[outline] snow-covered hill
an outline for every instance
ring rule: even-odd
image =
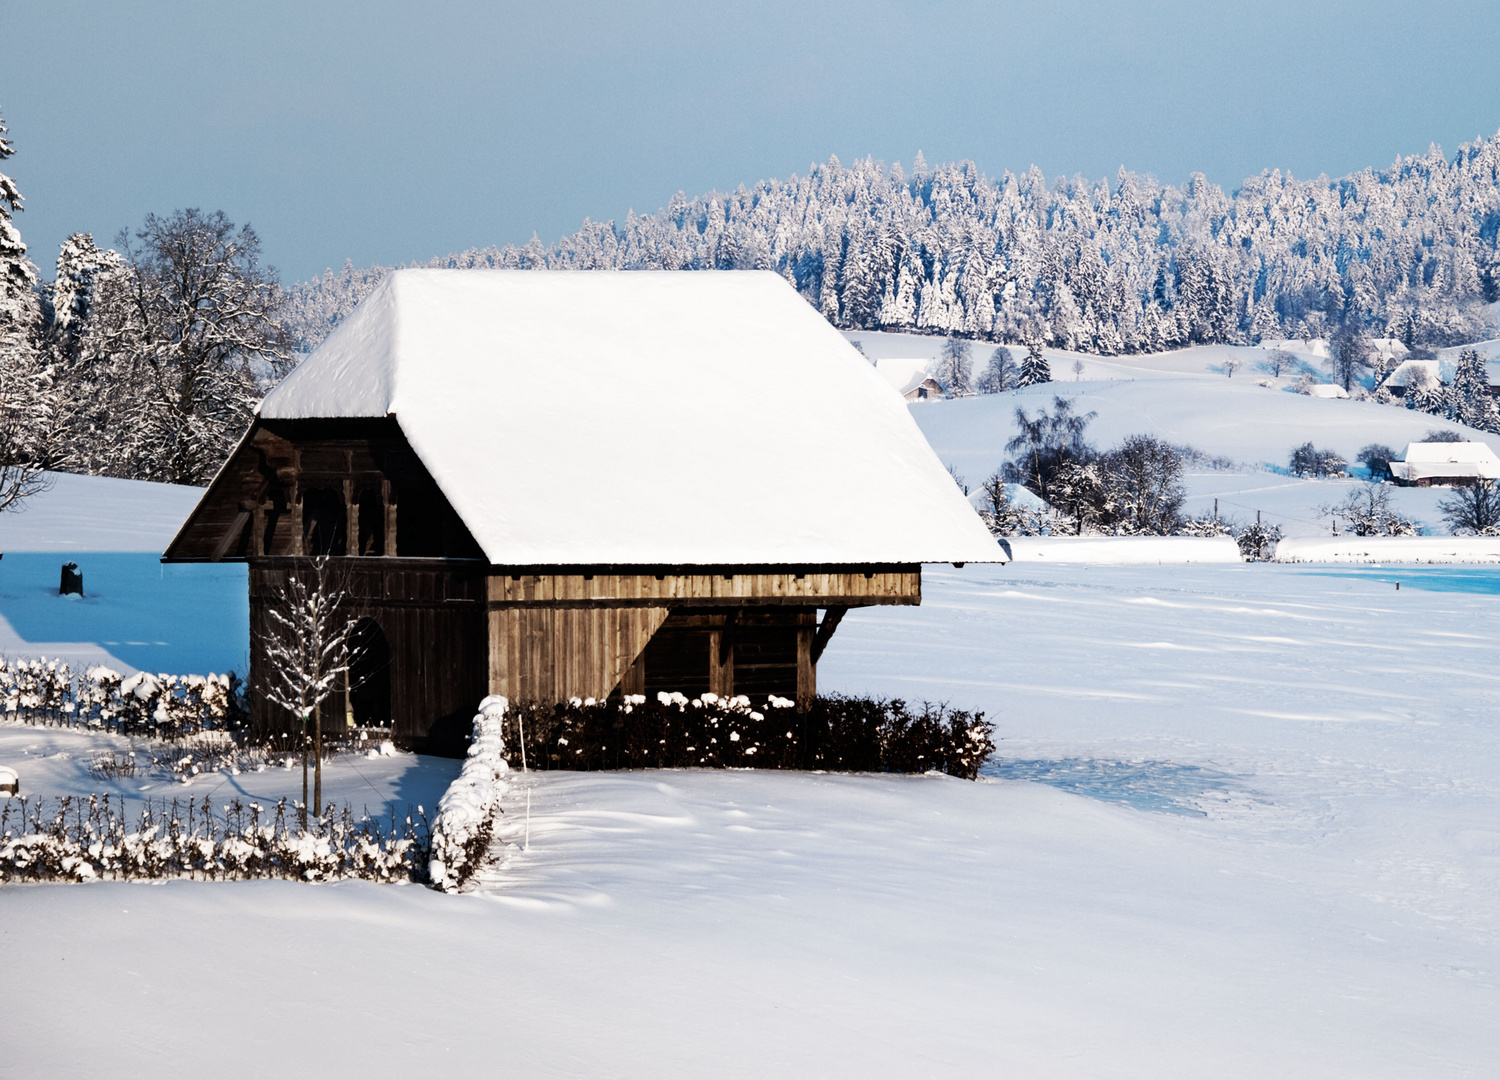
[[[1221,515],[1247,520],[1259,513],[1291,536],[1323,535],[1332,524],[1319,508],[1340,503],[1355,480],[1306,480],[1284,475],[1292,449],[1308,441],[1352,460],[1369,443],[1385,444],[1398,452],[1433,429],[1453,430],[1500,451],[1500,437],[1396,406],[1296,394],[1285,389],[1302,370],[1325,372],[1327,360],[1313,344],[1295,356],[1299,367],[1274,380],[1262,367],[1270,350],[1232,346],[1204,346],[1160,354],[1102,359],[1046,349],[1056,382],[1006,393],[913,403],[911,412],[941,459],[957,469],[973,491],[1009,457],[1004,446],[1015,433],[1014,410],[1051,409],[1056,396],[1072,400],[1077,413],[1097,412],[1089,428],[1090,440],[1103,449],[1132,434],[1150,434],[1233,462],[1233,469],[1189,472],[1187,513],[1209,514],[1217,498]],[[936,358],[945,338],[904,334],[848,333],[871,358],[900,356]],[[1433,531],[1446,531],[1437,506],[1445,491],[1408,488],[1391,490],[1395,508]],[[989,345],[974,349],[976,373],[987,362]],[[1241,365],[1230,378],[1224,374],[1224,360],[1233,356]],[[1076,378],[1071,365],[1077,359],[1084,365]]]

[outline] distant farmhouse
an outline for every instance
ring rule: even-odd
[[[1394,368],[1381,386],[1397,398],[1403,398],[1411,387],[1424,386],[1434,388],[1452,383],[1454,375],[1454,362],[1444,359],[1407,359]],[[1488,393],[1492,396],[1500,397],[1500,380],[1492,363],[1486,363]]]
[[[1500,459],[1487,444],[1480,442],[1418,442],[1408,444],[1401,460],[1389,462],[1394,481],[1404,486],[1470,485],[1481,479],[1500,479]]]
[[[920,358],[889,358],[876,361],[877,372],[908,402],[931,399],[936,400],[945,396],[941,385],[929,375],[926,369],[930,361]]]
[[[920,603],[922,562],[1002,561],[1002,553],[883,378],[780,277],[764,272],[549,272],[405,270],[391,274],[332,336],[262,402],[257,418],[164,555],[167,562],[246,561],[250,569],[251,685],[263,675],[271,591],[313,556],[332,556],[354,597],[361,661],[344,692],[349,723],[385,725],[408,745],[452,746],[485,693],[539,701],[662,691],[777,694],[807,706],[816,692],[816,665],[843,613],[856,606]],[[252,694],[253,723],[272,730],[291,720]]]

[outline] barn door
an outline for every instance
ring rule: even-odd
[[[359,727],[391,728],[391,710],[390,650],[384,632],[375,620],[367,617],[358,621],[352,638],[353,656],[349,678],[349,712],[352,723]]]

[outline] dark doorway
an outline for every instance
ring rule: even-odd
[[[347,514],[342,493],[326,488],[310,488],[303,493],[304,552],[311,556],[343,555],[347,554]]]
[[[352,639],[353,658],[349,678],[350,713],[354,724],[359,727],[391,728],[391,702],[390,653],[385,634],[375,620],[367,617],[358,621]]]

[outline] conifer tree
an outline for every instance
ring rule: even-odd
[[[44,364],[39,341],[42,324],[40,300],[35,288],[36,269],[27,257],[27,248],[13,222],[13,215],[22,209],[23,199],[14,180],[0,172],[0,510],[18,506],[22,500],[45,489],[48,484],[42,470],[49,455],[49,437],[53,426],[51,377]],[[7,129],[0,117],[0,163],[15,153],[6,137]]]
[[[1050,367],[1043,353],[1039,342],[1034,339],[1029,343],[1027,357],[1022,363],[1018,385],[1024,387],[1050,382],[1052,378]]]
[[[1465,349],[1460,353],[1450,391],[1452,407],[1451,419],[1484,431],[1500,431],[1500,411],[1489,391],[1489,381],[1485,362],[1476,349]]]

